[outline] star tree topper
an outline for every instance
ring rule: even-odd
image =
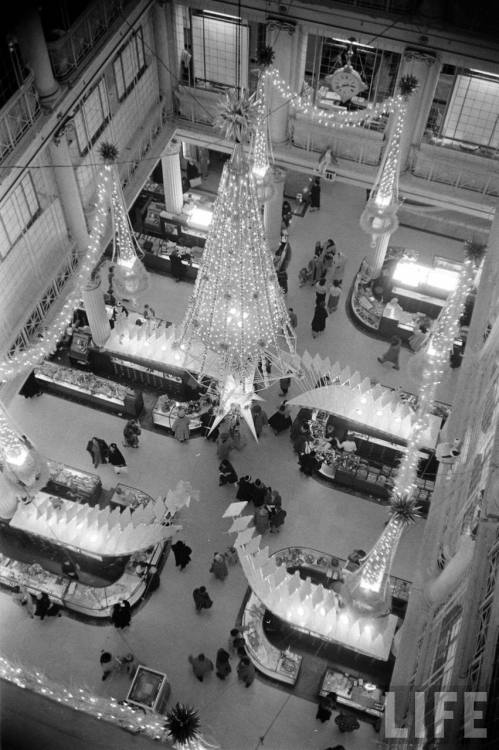
[[[236,413],[242,416],[256,440],[258,441],[253,421],[251,410],[251,402],[254,400],[264,401],[261,397],[254,393],[252,382],[249,378],[242,381],[237,380],[233,375],[228,375],[225,380],[220,396],[220,403],[216,418],[211,428],[210,433],[214,430],[227,415],[231,413]]]

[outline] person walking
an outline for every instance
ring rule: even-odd
[[[320,198],[321,192],[320,179],[319,177],[315,177],[310,188],[310,211],[320,210]]]
[[[320,303],[325,304],[326,296],[328,292],[328,285],[326,277],[323,275],[315,285],[316,299],[316,305]]]
[[[238,479],[237,474],[234,468],[230,462],[226,459],[219,464],[219,486],[223,486],[227,484],[235,484]]]
[[[248,657],[246,656],[241,658],[237,667],[237,672],[239,680],[243,682],[247,688],[252,684],[254,680],[256,675],[256,671],[254,666]]]
[[[327,299],[327,309],[328,313],[334,312],[338,307],[340,297],[342,293],[341,282],[335,279],[329,289]]]
[[[315,284],[319,279],[322,265],[321,264],[322,247],[320,242],[316,242],[314,250],[314,256],[309,262],[307,266],[307,272],[308,280],[311,285]]]
[[[287,375],[279,380],[280,390],[279,396],[282,397],[286,395],[287,395],[289,388],[291,384],[291,376],[290,378],[291,371],[288,371]]]
[[[214,668],[212,661],[208,658],[202,653],[201,653],[196,657],[189,655],[188,659],[192,666],[193,673],[199,681],[203,682],[205,676],[212,672]]]
[[[228,432],[221,432],[217,440],[217,455],[220,460],[227,460],[233,447],[233,442]]]
[[[176,543],[171,546],[174,555],[175,561],[175,565],[181,569],[179,570],[184,570],[191,560],[191,556],[192,550],[189,546],[179,539]]]
[[[129,626],[131,621],[131,608],[130,603],[126,600],[121,600],[113,606],[112,615],[111,619],[116,629],[123,629]]]
[[[119,449],[116,443],[111,443],[109,446],[109,451],[108,458],[109,462],[113,467],[116,474],[120,474],[122,471],[126,473],[127,471],[127,465],[123,455]]]
[[[229,650],[231,654],[237,653],[237,645],[236,641],[241,638],[241,631],[237,628],[231,628],[228,641]]]
[[[334,256],[331,273],[331,280],[334,281],[336,280],[342,282],[344,277],[345,270],[346,264],[346,257],[341,251],[337,251]]]
[[[266,490],[265,486],[259,478],[257,478],[254,483],[252,489],[252,500],[255,508],[262,506],[264,502]]]
[[[311,325],[312,331],[312,337],[315,338],[321,333],[325,330],[326,325],[326,321],[328,314],[324,304],[324,302],[318,302],[316,305]]]
[[[141,429],[137,419],[132,419],[127,422],[123,431],[124,441],[123,445],[126,447],[138,448],[139,444],[139,437],[141,433]]]
[[[223,581],[227,578],[228,574],[228,568],[225,559],[223,555],[217,552],[215,552],[209,572],[213,574],[217,579]]]
[[[102,672],[102,681],[105,681],[112,673],[114,668],[112,655],[109,651],[102,650],[99,659]]]
[[[288,314],[291,325],[293,329],[296,329],[298,324],[298,320],[297,315],[294,310],[293,308],[289,307],[288,310]]]
[[[47,616],[51,607],[51,600],[46,592],[41,592],[36,596],[35,602],[34,617],[39,617],[41,621]]]
[[[179,408],[178,410],[177,417],[173,423],[172,428],[174,433],[174,437],[180,442],[185,442],[189,440],[190,434],[189,426],[190,424],[190,417],[186,413],[184,409]]]
[[[258,402],[254,402],[251,406],[251,411],[255,432],[258,438],[261,436],[263,429],[268,423],[268,418],[266,413]]]
[[[94,436],[89,440],[87,444],[86,449],[91,456],[94,468],[96,468],[102,463],[104,463],[104,459],[101,448],[98,438]]]
[[[224,680],[229,675],[232,670],[229,659],[230,659],[230,655],[224,648],[220,648],[217,652],[215,666],[216,674],[219,679]]]
[[[330,692],[325,696],[320,697],[316,714],[316,719],[320,720],[323,723],[327,721],[331,718],[332,711],[335,705],[334,697]]]
[[[398,370],[400,369],[399,364],[399,358],[401,346],[401,339],[397,336],[393,336],[391,339],[389,348],[381,357],[377,357],[377,361],[382,364],[386,362],[393,364],[393,369]]]
[[[289,408],[286,401],[283,401],[276,412],[269,418],[269,424],[276,435],[290,427],[292,422]]]
[[[256,531],[258,534],[263,535],[269,528],[269,512],[266,506],[262,505],[256,509],[253,518]]]
[[[213,603],[205,587],[201,586],[193,591],[193,597],[195,605],[196,610],[199,614],[202,609],[210,609]]]
[[[272,506],[272,508],[269,517],[270,533],[274,534],[279,532],[281,527],[284,523],[287,513],[281,506]]]
[[[238,481],[238,488],[236,496],[236,499],[242,501],[251,502],[253,498],[253,490],[254,486],[250,475],[243,475]]]

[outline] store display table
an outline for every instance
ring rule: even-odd
[[[366,682],[361,678],[355,677],[332,668],[328,668],[325,672],[321,685],[319,693],[320,697],[326,697],[330,692],[334,694],[337,704],[343,705],[371,715],[375,717],[382,717],[384,709],[384,694],[382,690],[372,683]]]
[[[203,412],[203,408],[199,401],[182,402],[176,401],[166,394],[160,396],[154,405],[152,412],[153,423],[157,426],[163,427],[169,430],[173,430],[173,426],[178,414],[179,409],[183,409],[190,419],[189,429],[191,433],[201,429],[202,425],[200,417]]]
[[[274,679],[291,685],[295,684],[298,678],[303,657],[288,650],[283,651],[270,644],[263,630],[263,619],[266,609],[265,605],[252,592],[244,610],[242,622],[242,628],[248,654],[256,668],[264,674]]]
[[[129,417],[137,417],[143,409],[143,395],[112,381],[96,376],[91,372],[73,369],[50,362],[45,362],[35,369],[35,377],[42,388],[49,392],[71,398],[85,404],[108,410],[117,414]]]
[[[49,474],[49,479],[46,486],[43,489],[48,493],[67,499],[80,499],[91,504],[96,501],[101,492],[102,484],[100,477],[96,474],[83,471],[52,460],[48,460]]]
[[[135,673],[134,677],[125,701],[133,706],[136,706],[148,712],[162,713],[166,706],[171,691],[171,687],[166,674],[150,668],[140,665]]]

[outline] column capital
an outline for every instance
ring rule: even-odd
[[[274,166],[272,169],[272,181],[275,183],[284,182],[287,172],[286,170],[280,167]]]
[[[404,50],[403,54],[403,58],[404,62],[409,61],[424,62],[429,67],[436,63],[438,59],[437,53],[431,50],[424,50],[416,48],[409,47]]]
[[[291,21],[287,21],[282,19],[276,18],[270,18],[267,22],[267,29],[270,31],[285,31],[290,35],[288,36],[293,36],[297,28],[296,22]]]
[[[172,139],[166,146],[163,152],[162,156],[174,155],[179,154],[181,149],[181,143],[175,139]]]

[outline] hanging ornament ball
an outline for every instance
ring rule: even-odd
[[[360,226],[365,233],[376,236],[395,232],[399,225],[398,219],[396,214],[398,206],[395,202],[386,207],[381,207],[376,204],[374,200],[369,200],[366,205],[361,215],[359,222]]]
[[[143,293],[149,288],[150,280],[149,275],[146,271],[141,261],[137,259],[131,268],[117,263],[116,263],[113,283],[115,291],[119,297],[125,298],[129,297],[133,298]]]

